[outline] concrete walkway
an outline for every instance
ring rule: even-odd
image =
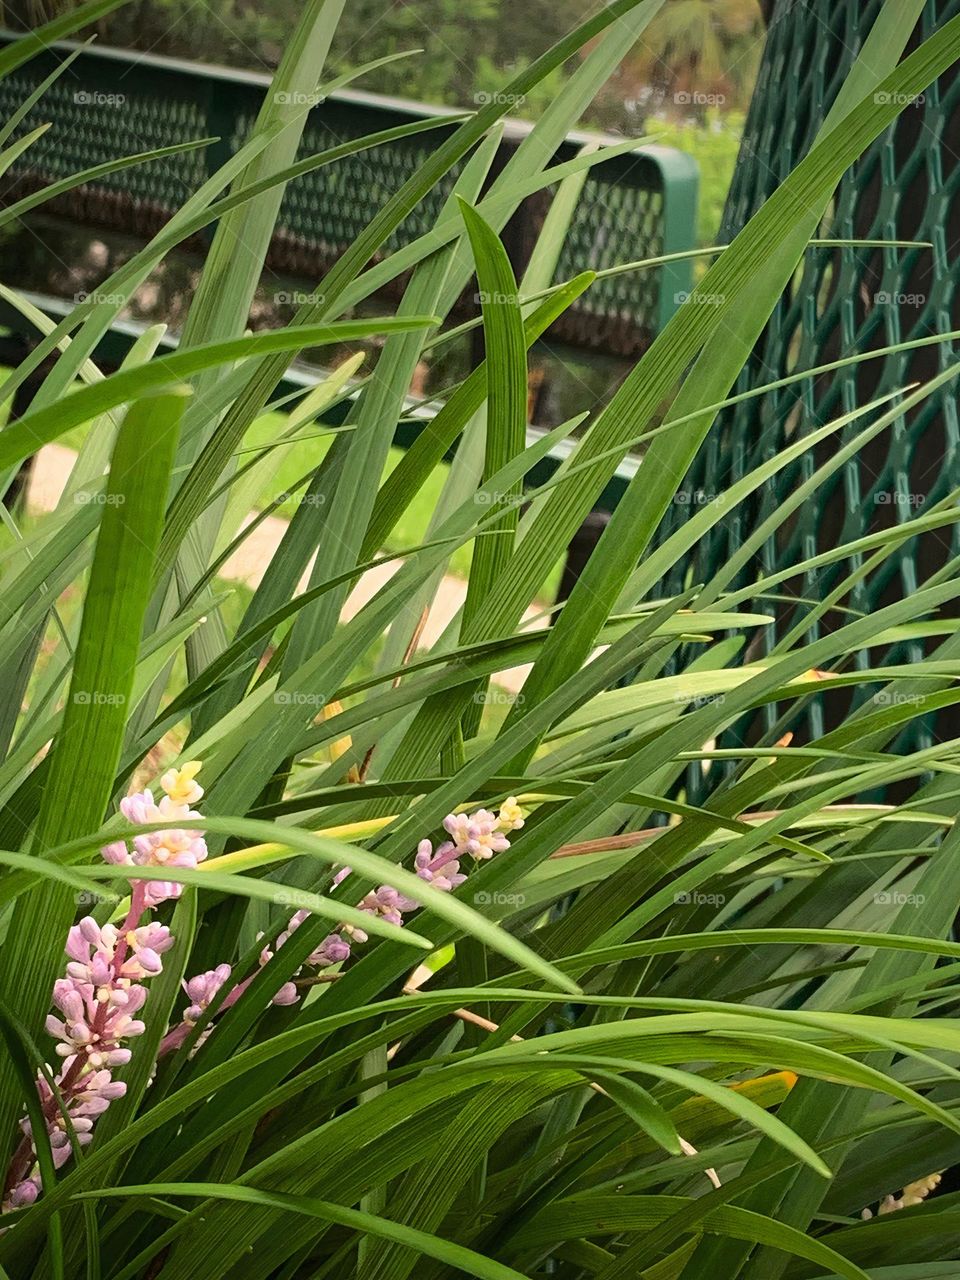
[[[286,531],[287,522],[279,517],[268,516],[223,565],[220,576],[231,581],[239,581],[252,588],[259,584]],[[43,446],[36,457],[27,494],[28,507],[35,512],[51,511],[58,502],[76,458],[74,451],[57,444]],[[445,574],[438,588],[421,640],[421,648],[430,649],[466,600],[467,582],[459,577]],[[341,618],[346,622],[383,588],[400,566],[401,561],[393,561],[367,572],[359,580],[345,603]],[[492,677],[507,694],[519,693],[530,667],[524,665],[508,669]],[[535,619],[540,609],[528,609],[524,621]],[[530,624],[535,627],[545,626],[545,619]]]

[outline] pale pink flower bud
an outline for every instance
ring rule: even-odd
[[[176,769],[170,769],[161,776],[161,786],[166,793],[167,798],[175,805],[189,805],[197,803],[204,794],[203,788],[196,783],[195,778],[201,767],[200,761],[191,761]]]
[[[377,890],[369,892],[358,905],[360,910],[368,914],[379,916],[389,923],[402,926],[402,912],[416,909],[418,904],[413,900],[400,893],[391,886],[381,885]]]
[[[18,1183],[12,1188],[7,1199],[4,1204],[4,1209],[9,1210],[27,1207],[35,1202],[40,1190],[40,1180],[38,1176]]]
[[[221,988],[230,978],[232,971],[231,966],[224,963],[211,970],[195,976],[184,983],[184,989],[191,1002],[190,1006],[184,1011],[184,1020],[195,1024],[213,1000]]]
[[[150,880],[144,882],[144,904],[149,909],[153,909],[169,901],[178,899],[182,894],[184,887],[182,883],[171,881]]]
[[[102,856],[107,863],[118,865],[129,865],[132,861],[125,841],[116,841],[102,847],[100,851]]]
[[[131,824],[141,825],[162,819],[154,803],[152,792],[148,789],[140,793],[136,793],[121,800],[119,805],[121,813]]]
[[[340,934],[334,933],[327,936],[316,950],[307,957],[306,963],[311,966],[320,967],[325,967],[344,962],[351,954],[351,946]]]
[[[509,848],[509,842],[503,832],[498,829],[499,817],[488,810],[481,809],[472,814],[450,814],[443,821],[443,826],[450,836],[459,853],[466,853],[478,860],[485,860]]]

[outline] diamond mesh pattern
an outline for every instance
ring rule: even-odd
[[[843,179],[823,228],[824,236],[930,240],[932,248],[882,249],[813,247],[774,313],[735,390],[743,391],[845,355],[960,327],[958,238],[960,231],[960,80],[952,71],[902,114]],[[777,4],[725,214],[720,242],[728,242],[806,153],[880,7],[879,0],[782,0]],[[868,532],[908,520],[960,484],[957,384],[950,384],[848,461],[750,557],[732,585],[738,586]],[[684,489],[717,492],[772,456],[791,440],[885,393],[929,378],[956,358],[953,344],[943,343],[870,361],[755,398],[720,415],[692,469]],[[768,515],[781,508],[800,483],[870,420],[861,419],[780,473],[701,541],[693,565],[682,566],[685,579],[701,582],[733,555]],[[842,602],[864,612],[903,596],[960,552],[960,534],[955,527],[913,538]],[[861,562],[844,561],[780,588],[801,599],[819,601]],[[910,48],[960,10],[960,0],[929,0]],[[759,654],[803,616],[805,605],[777,606],[778,626],[764,631]],[[800,729],[819,734],[833,721],[830,702],[812,700]],[[917,642],[862,656],[861,663],[914,661],[923,650]],[[917,721],[909,737],[914,746],[930,742],[933,725]],[[664,537],[691,509],[678,504],[665,524]],[[760,719],[768,732],[777,723],[778,707],[770,706]],[[833,628],[850,616],[832,612],[820,626]],[[680,571],[663,589],[679,589]],[[869,698],[875,686],[852,699]]]
[[[162,59],[102,50],[83,52],[31,112],[23,129],[49,120],[53,126],[19,161],[0,189],[6,201],[91,165],[123,155],[206,136],[223,139],[213,147],[122,171],[60,198],[50,211],[120,230],[151,235],[216,166],[248,136],[268,83],[265,78]],[[589,175],[557,272],[562,280],[588,267],[600,268],[692,246],[696,181],[693,163],[669,149],[655,147],[605,162]],[[275,269],[318,278],[409,177],[418,171],[446,133],[443,129],[373,148],[300,177],[286,191],[269,262]],[[644,349],[673,306],[673,292],[684,288],[688,264],[668,272],[640,271],[598,282],[580,308],[561,318],[552,337],[628,355]],[[413,120],[419,113],[409,105],[363,95],[337,94],[310,111],[300,156]],[[11,113],[54,66],[58,51],[47,51],[0,83],[0,112]],[[429,230],[458,175],[455,169],[416,209],[383,250],[388,252]],[[529,250],[546,207],[543,198],[527,200],[506,235]],[[558,149],[557,163],[575,156],[581,143],[571,139]],[[522,132],[518,126],[505,140],[498,168]]]

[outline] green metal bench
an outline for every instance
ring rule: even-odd
[[[15,367],[29,351],[34,336],[24,333],[22,313],[0,298],[0,366]],[[98,363],[105,372],[115,371],[147,326],[137,321],[116,321],[98,345],[95,354]],[[410,446],[439,409],[439,404],[424,403],[410,398],[396,430],[393,443],[402,450]],[[275,395],[284,410],[290,407],[289,397],[307,394],[323,377],[318,371],[294,364],[278,385]],[[637,470],[638,460],[627,456],[596,502],[595,513],[602,518],[612,509]],[[573,441],[563,441],[531,468],[527,476],[527,484],[532,487],[545,484],[574,448]],[[58,324],[72,309],[72,302],[24,291],[27,301]],[[10,417],[15,418],[26,412],[46,371],[46,362],[35,376],[24,382],[12,401]],[[597,537],[588,530],[581,539],[576,537],[570,548],[575,564],[587,556]],[[345,421],[349,407],[349,396],[320,418],[333,426]],[[175,351],[177,343],[174,337],[167,335],[161,340],[160,351]],[[544,432],[528,426],[528,442],[532,442]]]
[[[221,140],[207,149],[130,169],[54,200],[48,210],[90,225],[147,236],[154,234],[192,191],[244,141],[271,83],[269,76],[95,46],[82,51],[31,112],[21,130],[50,120],[52,127],[17,163],[1,185],[7,201],[94,164],[150,148],[213,135]],[[588,267],[600,269],[628,261],[690,249],[695,243],[697,168],[691,156],[667,147],[641,146],[590,170],[556,273],[563,280]],[[419,167],[447,130],[442,128],[372,149],[298,178],[286,192],[267,264],[275,270],[317,280],[391,195]],[[633,358],[643,351],[691,286],[689,260],[601,280],[550,332],[553,340]],[[339,91],[310,108],[301,150],[302,155],[413,120],[444,115],[431,107],[355,91]],[[11,113],[76,45],[65,43],[52,46],[0,83],[0,114]],[[526,199],[505,235],[519,264],[533,245],[544,211],[544,198]],[[453,171],[398,231],[385,252],[430,229],[455,180]],[[529,131],[529,125],[508,121],[496,169]],[[558,148],[557,163],[571,158],[596,135],[573,134]]]
[[[735,390],[743,391],[841,356],[960,327],[960,78],[951,72],[904,112],[842,179],[824,234],[845,238],[898,238],[932,242],[932,249],[811,248],[791,289],[779,302]],[[880,7],[879,0],[778,0],[771,8],[768,38],[719,239],[726,244],[806,153]],[[878,528],[904,522],[960,484],[960,426],[955,384],[930,398],[850,461],[744,566],[735,586]],[[719,417],[683,486],[689,494],[716,492],[783,448],[788,441],[885,392],[930,378],[957,356],[947,342],[868,362],[749,400]],[[694,561],[661,587],[666,592],[680,587],[682,575],[703,582],[838,445],[832,442],[785,469],[702,540]],[[956,527],[911,540],[844,603],[866,612],[910,591],[960,552],[960,533]],[[784,585],[798,597],[818,600],[855,567],[848,560]],[[928,0],[913,44],[960,10],[960,0]],[[831,722],[830,700],[813,699],[795,726],[803,733],[819,734]],[[762,635],[758,657],[803,616],[804,605],[778,609],[778,625]],[[907,663],[920,655],[918,642],[888,649],[881,660]],[[916,721],[909,738],[916,747],[930,742],[933,726]],[[662,531],[664,537],[690,514],[690,506],[675,506]],[[764,710],[759,727],[770,733],[778,722],[778,707]],[[839,622],[835,613],[823,619],[827,629]],[[699,793],[699,777],[691,772],[690,787]],[[862,429],[862,420],[840,439]]]

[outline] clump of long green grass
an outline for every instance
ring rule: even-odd
[[[749,639],[775,623],[765,604],[791,576],[849,560],[838,602],[917,532],[957,520],[951,504],[731,591],[729,569],[666,600],[657,586],[714,524],[790,462],[840,436],[864,444],[958,374],[948,355],[938,376],[810,428],[658,544],[657,527],[849,165],[955,58],[959,18],[903,57],[919,5],[886,4],[811,153],[723,253],[602,412],[527,441],[526,348],[593,280],[590,272],[556,285],[552,275],[579,180],[602,150],[566,169],[531,270],[517,282],[498,234],[532,181],[554,182],[549,157],[659,9],[661,0],[620,0],[600,10],[456,128],[340,259],[287,329],[248,335],[248,312],[303,123],[344,0],[309,0],[249,141],[109,283],[56,326],[19,301],[44,338],[2,387],[7,399],[53,351],[60,353],[27,414],[0,431],[0,468],[6,477],[42,445],[85,427],[71,479],[56,511],[27,524],[5,514],[0,603],[1,1166],[5,1171],[0,1263],[7,1275],[134,1277],[482,1277],[935,1277],[957,1256],[951,1196],[930,1195],[958,1152],[955,900],[956,743],[904,756],[891,746],[910,719],[957,701],[956,582],[942,575],[865,618],[853,612],[820,639],[796,631],[761,660],[744,660]],[[374,374],[359,373],[345,424],[325,427],[322,412],[345,390],[335,374],[286,421],[283,445],[331,430],[331,444],[303,475],[281,547],[242,612],[226,607],[216,573],[225,548],[242,544],[244,512],[290,499],[290,480],[248,452],[286,367],[302,349],[374,337],[383,344]],[[178,351],[157,355],[160,330],[150,330],[108,378],[89,358],[128,296],[181,239],[217,223]],[[482,297],[486,363],[447,397],[431,428],[382,480],[412,374],[472,276]],[[813,670],[819,690],[863,684],[875,694],[817,742],[776,741],[720,751],[718,735],[772,699],[787,709],[809,697]],[[628,449],[643,458],[590,563],[548,631],[521,625],[572,537]],[[455,445],[427,536],[349,622],[340,621],[346,597]],[[589,51],[508,166],[488,185],[504,105],[588,45]],[[422,627],[446,565],[472,550],[466,603],[438,643],[422,648]],[[416,204],[456,165],[461,176],[432,233],[369,265]],[[928,626],[937,647],[913,669],[876,666],[870,654],[906,622]],[[410,277],[396,314],[349,318],[393,273]],[[571,455],[547,484],[524,485],[539,459],[570,436]],[[78,29],[110,6],[99,1],[39,32],[38,44]],[[529,663],[522,694],[504,709],[493,675]],[[695,807],[682,790],[691,763],[704,770],[709,796]],[[838,454],[803,481],[806,502],[842,463]],[[895,783],[906,800],[864,806],[857,797]],[[30,52],[23,43],[0,53],[0,75]]]

